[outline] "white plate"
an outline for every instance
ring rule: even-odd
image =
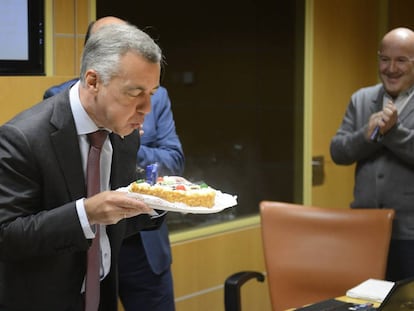
[[[141,200],[147,204],[150,207],[154,209],[167,211],[174,212],[186,213],[199,214],[208,214],[217,213],[222,211],[227,208],[237,205],[237,197],[232,195],[220,192],[216,190],[216,195],[215,204],[212,208],[202,207],[196,207],[188,206],[182,203],[172,203],[157,197],[149,195],[135,193],[129,191],[127,187],[116,189],[119,191],[126,192],[128,196]]]

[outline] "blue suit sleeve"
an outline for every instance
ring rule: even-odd
[[[137,160],[138,166],[144,169],[149,164],[157,162],[159,166],[159,175],[182,175],[184,168],[184,155],[181,143],[177,134],[171,108],[171,102],[165,88],[160,87],[152,97],[152,105],[151,112],[145,118],[143,127],[144,133],[141,138],[141,146],[137,155]]]
[[[43,96],[43,99],[46,99],[53,96],[70,87],[78,81],[78,78],[77,78],[64,82],[61,84],[53,86],[46,90]]]

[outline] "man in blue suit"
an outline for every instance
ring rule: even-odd
[[[167,311],[174,310],[174,299],[171,270],[171,253],[166,222],[158,230],[144,231],[125,240],[121,248],[119,268],[120,286],[120,297],[126,311],[145,310]],[[151,99],[152,107],[151,111],[145,118],[141,140],[141,146],[138,152],[137,161],[139,167],[144,168],[149,164],[157,162],[160,175],[181,175],[183,171],[184,157],[180,142],[175,130],[174,122],[171,110],[171,105],[166,88],[160,87]]]
[[[172,258],[167,225],[165,220],[158,230],[143,231],[124,240],[121,249],[119,261],[119,296],[126,311],[171,311],[175,310],[172,274],[171,269]],[[159,175],[182,175],[184,167],[184,156],[181,144],[175,129],[175,125],[171,108],[171,104],[166,88],[160,87],[151,98],[151,112],[145,116],[141,138],[141,145],[137,155],[137,169],[145,174],[145,166],[157,162],[159,169]],[[98,20],[89,26],[85,41],[89,38],[89,32],[94,32],[103,25],[114,23],[125,23],[125,21],[114,17],[105,17]],[[58,93],[74,84],[79,79],[74,79],[52,87],[45,92],[44,97],[46,98]]]

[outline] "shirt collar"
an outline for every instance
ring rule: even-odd
[[[83,106],[80,100],[79,93],[79,89],[80,81],[76,82],[71,88],[69,93],[70,103],[71,108],[78,136],[79,135],[87,134],[93,132],[94,132],[100,129],[89,116]]]
[[[414,85],[412,86],[406,90],[400,93],[395,100],[399,99],[406,98],[414,91]],[[385,97],[389,98],[387,99],[392,99],[392,98],[386,91],[385,93]]]

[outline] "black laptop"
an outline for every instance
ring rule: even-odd
[[[384,300],[381,304],[377,309],[379,311],[405,311],[414,310],[414,278],[409,278],[411,279],[407,279],[400,281],[396,282]]]
[[[296,309],[298,311],[369,311],[414,311],[414,277],[400,281],[396,282],[379,307],[375,308],[370,306],[364,307],[353,303],[345,302],[334,299],[329,299],[304,307]]]

